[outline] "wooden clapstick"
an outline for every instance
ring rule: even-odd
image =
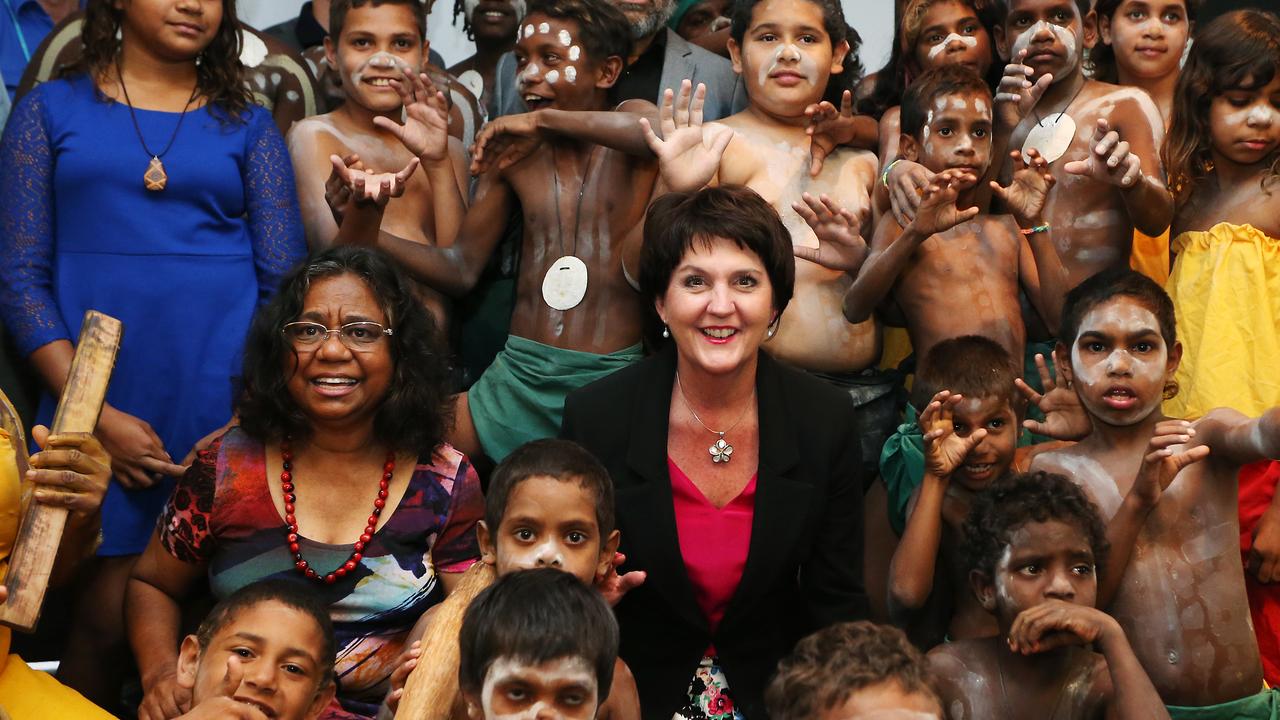
[[[458,677],[460,660],[459,636],[465,611],[478,594],[494,582],[495,572],[494,567],[483,562],[478,562],[465,572],[458,585],[438,607],[421,641],[423,655],[407,680],[396,716],[407,720],[449,720],[459,691]]]
[[[0,607],[0,623],[28,632],[35,628],[68,515],[67,508],[39,504],[28,498],[27,509],[22,519],[5,581],[10,593],[7,603]],[[51,433],[90,433],[94,430],[105,399],[106,391],[122,335],[122,323],[114,318],[91,310],[86,313],[66,384],[52,423]]]

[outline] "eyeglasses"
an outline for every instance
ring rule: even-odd
[[[332,330],[321,323],[300,321],[285,324],[282,329],[282,333],[297,350],[312,350],[327,342],[331,334],[336,333],[344,346],[353,351],[371,351],[384,337],[393,335],[393,330],[375,322],[367,321],[348,323]]]

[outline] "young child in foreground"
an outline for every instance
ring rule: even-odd
[[[335,694],[333,673],[336,647],[328,609],[311,587],[290,581],[268,580],[245,586],[215,606],[196,631],[182,640],[177,671],[178,684],[192,692],[192,709],[177,720],[312,720],[321,717]]]
[[[493,565],[499,577],[534,568],[550,567],[569,573],[601,595],[624,592],[613,566],[620,536],[614,522],[614,490],[607,472],[591,454],[573,442],[556,439],[532,441],[515,450],[494,471],[486,497],[485,518],[477,528],[482,562]],[[638,720],[640,716],[638,695],[631,672],[620,658],[611,674],[612,684],[603,686],[609,698],[600,697],[599,720]],[[393,677],[387,706],[394,711],[401,695],[404,682],[422,654],[417,638],[422,636],[434,615],[434,609],[427,612],[408,637],[413,643]],[[455,708],[455,718],[462,720],[461,708]],[[627,583],[640,580],[627,575]]]
[[[950,720],[1010,720],[1017,718],[1087,719],[1120,718],[1127,720],[1170,717],[1130,646],[1120,623],[1094,607],[1098,589],[1097,568],[1105,562],[1108,549],[1104,526],[1095,506],[1069,479],[1052,473],[1008,475],[977,496],[964,526],[972,590],[984,607],[995,615],[1001,633],[996,637],[959,641],[937,647],[928,655]]]
[[[592,720],[610,696],[619,644],[619,630],[612,612],[598,592],[559,569],[545,567],[502,576],[472,602],[464,617],[460,635],[460,684],[470,720],[506,720],[512,718],[557,718],[565,720]]]
[[[780,662],[778,671],[764,694],[772,720],[942,720],[942,708],[923,657],[900,630],[890,627],[862,621],[830,626],[801,640],[791,655]]]
[[[1212,409],[1194,423],[1165,417],[1160,401],[1176,390],[1171,382],[1181,359],[1172,302],[1160,287],[1144,276],[1126,269],[1102,272],[1076,287],[1067,297],[1057,354],[1058,370],[1073,387],[1092,423],[1092,432],[1075,446],[1038,455],[1031,468],[1069,474],[1112,520],[1111,541],[1120,548],[1116,527],[1127,525],[1132,554],[1111,610],[1133,641],[1136,654],[1174,717],[1272,718],[1278,701],[1273,691],[1262,692],[1262,671],[1245,591],[1237,512],[1237,476],[1243,464],[1280,456],[1280,408],[1272,408],[1256,419],[1229,408]],[[1175,466],[1135,508],[1129,489],[1141,464],[1155,460]]]

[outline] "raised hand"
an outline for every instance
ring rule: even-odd
[[[660,108],[660,126],[662,138],[654,132],[647,118],[641,118],[640,122],[648,145],[658,159],[662,178],[669,190],[678,192],[693,191],[706,186],[715,176],[724,152],[733,135],[729,128],[720,124],[703,125],[703,112],[706,90],[701,82],[692,94],[690,81],[686,79],[682,82],[678,101],[670,89],[665,90]]]
[[[915,161],[900,159],[890,165],[886,176],[892,213],[900,226],[905,228],[914,220],[924,193],[936,175]]]
[[[352,195],[349,183],[346,179],[347,174],[343,169],[365,171],[359,155],[354,153],[341,158],[343,170],[335,166],[331,169],[331,173],[325,184],[325,199],[336,224],[340,226],[352,200]]]
[[[1206,445],[1200,445],[1189,449],[1175,450],[1174,446],[1187,444],[1195,434],[1195,429],[1188,420],[1164,420],[1157,424],[1131,491],[1147,507],[1153,507],[1159,500],[1162,493],[1182,469],[1209,456],[1210,448]]]
[[[1120,139],[1118,132],[1111,129],[1108,120],[1099,117],[1090,145],[1090,151],[1087,159],[1068,162],[1063,169],[1069,174],[1089,177],[1095,180],[1125,188],[1134,188],[1143,176],[1140,157],[1131,153],[1129,143]]]
[[[833,270],[842,271],[855,276],[868,255],[867,243],[859,234],[861,223],[853,213],[837,205],[826,194],[817,199],[805,192],[802,197],[803,201],[794,203],[792,207],[812,229],[820,245],[816,248],[794,245],[795,257],[813,262]]]
[[[160,476],[180,477],[185,471],[184,467],[175,463],[163,446],[163,442],[147,422],[109,406],[104,406],[95,433],[111,458],[111,468],[117,481],[127,489],[138,489],[150,487],[158,481]]]
[[[1067,383],[1057,384],[1051,375],[1043,354],[1035,354],[1035,362],[1044,393],[1039,393],[1021,378],[1015,379],[1015,385],[1028,398],[1029,402],[1046,416],[1043,422],[1030,419],[1024,420],[1023,426],[1032,433],[1064,441],[1077,441],[1087,436],[1093,430],[1088,416],[1075,393]]]
[[[417,157],[412,158],[404,168],[395,173],[379,173],[348,167],[343,158],[332,154],[330,158],[334,171],[349,188],[350,194],[350,203],[359,206],[374,206],[381,209],[393,198],[401,197],[404,193],[409,179],[417,169],[420,163]]]
[[[620,574],[616,569],[626,562],[626,556],[621,553],[616,553],[607,573],[596,581],[596,586],[605,600],[611,607],[615,606],[629,591],[643,584],[648,574],[644,571],[633,571]]]
[[[1047,161],[1036,149],[1029,149],[1024,162],[1022,152],[1015,150],[1010,153],[1015,170],[1009,186],[1004,187],[994,180],[989,182],[993,192],[1005,203],[1020,226],[1024,229],[1040,224],[1048,193],[1056,183]]]
[[[925,237],[947,230],[978,215],[980,211],[976,206],[961,210],[956,204],[960,191],[974,184],[977,179],[972,173],[956,170],[947,170],[935,175],[926,190],[911,225],[915,230]]]
[[[1028,79],[1034,75],[1034,69],[1022,63],[1028,50],[1020,51],[1014,61],[1008,64],[999,83],[994,97],[995,107],[994,119],[998,127],[1006,131],[1010,131],[1029,115],[1053,81],[1053,76],[1047,73],[1033,83]]]
[[[99,510],[111,476],[111,459],[97,438],[87,433],[62,433],[51,435],[46,427],[37,424],[32,431],[33,437],[42,450],[30,458],[26,479],[34,483],[34,500],[39,503],[64,507],[80,520],[91,517]]]
[[[474,176],[488,171],[495,166],[499,170],[503,170],[531,155],[543,142],[535,113],[523,113],[496,118],[489,121],[480,131],[476,137],[472,152],[472,162],[470,171]]]
[[[1089,606],[1053,599],[1022,611],[1014,620],[1007,638],[1008,645],[1013,652],[1027,655],[1043,652],[1070,645],[1080,645],[1085,646],[1112,638],[1124,632],[1112,617],[1101,611]]]
[[[375,116],[373,120],[375,125],[392,133],[416,157],[427,163],[443,161],[448,159],[448,132],[449,116],[447,103],[442,92],[438,91],[425,73],[406,73],[404,80],[394,79],[390,82],[401,97],[405,112],[405,123],[401,124],[383,116]]]
[[[987,435],[986,429],[976,429],[966,437],[961,437],[954,432],[954,409],[964,397],[945,390],[936,394],[920,415],[919,424],[923,432],[926,471],[935,478],[946,479],[962,464],[965,458]]]
[[[805,113],[808,123],[806,131],[810,138],[810,175],[815,177],[820,174],[826,157],[838,146],[850,143],[856,137],[856,128],[854,118],[852,94],[849,90],[845,90],[842,96],[841,105],[838,110],[832,103],[825,101],[806,107]]]

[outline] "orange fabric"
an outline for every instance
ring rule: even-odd
[[[1170,237],[1168,229],[1159,236],[1153,237],[1136,230],[1134,232],[1130,261],[1130,268],[1143,274],[1162,286],[1166,284],[1170,270]]]

